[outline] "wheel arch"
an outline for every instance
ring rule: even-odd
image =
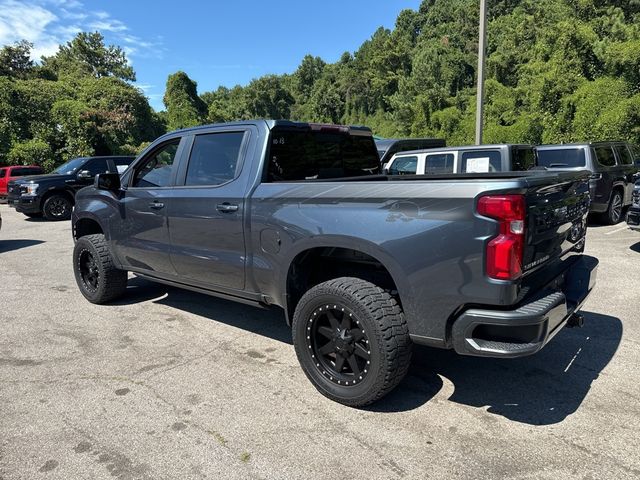
[[[411,289],[402,268],[391,255],[375,243],[360,238],[332,235],[309,238],[303,242],[297,244],[295,248],[290,250],[283,264],[280,287],[287,322],[290,326],[297,303],[303,294],[311,287],[326,280],[343,276],[352,276],[378,284],[376,280],[380,279],[383,287],[392,291],[400,304],[411,299]],[[320,259],[324,260],[319,274],[310,277],[310,269]],[[346,271],[345,267],[357,267]]]

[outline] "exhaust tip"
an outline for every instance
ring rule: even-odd
[[[570,328],[582,328],[584,325],[584,317],[583,315],[578,313],[573,313],[567,322],[567,326]]]

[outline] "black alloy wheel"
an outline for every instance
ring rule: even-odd
[[[100,275],[100,271],[95,259],[90,251],[86,249],[82,249],[80,252],[78,261],[80,277],[84,288],[90,292],[96,292],[99,285]]]
[[[67,220],[71,217],[72,209],[72,202],[65,196],[56,194],[46,199],[43,206],[43,212],[45,217],[49,220]]]
[[[321,283],[310,288],[297,303],[292,323],[294,346],[302,369],[315,388],[328,398],[352,407],[361,407],[376,401],[394,389],[404,378],[409,368],[412,348],[408,329],[402,309],[395,297],[377,285],[362,279],[351,277],[341,277]]]
[[[368,338],[364,327],[349,309],[337,304],[319,306],[307,320],[307,348],[312,351],[312,358],[316,360],[316,367],[321,374],[330,381],[338,385],[354,385],[362,381],[367,375],[371,357]]]

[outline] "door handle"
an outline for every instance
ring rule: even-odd
[[[160,209],[164,208],[164,203],[157,201],[155,201],[151,203],[150,202],[149,207],[152,209]]]
[[[232,204],[225,202],[226,203],[219,204],[216,206],[217,210],[223,213],[229,213],[234,212],[238,210],[238,205]]]

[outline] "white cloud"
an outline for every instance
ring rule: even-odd
[[[23,0],[19,2],[15,0],[0,0],[0,47],[24,39],[33,43],[32,58],[37,60],[43,55],[52,55],[58,50],[58,46],[71,40],[79,31],[99,31],[107,37],[106,43],[121,45],[129,57],[140,55],[161,57],[162,53],[161,40],[155,41],[144,40],[129,33],[127,25],[119,19],[114,18],[106,11],[89,11],[79,0]]]

